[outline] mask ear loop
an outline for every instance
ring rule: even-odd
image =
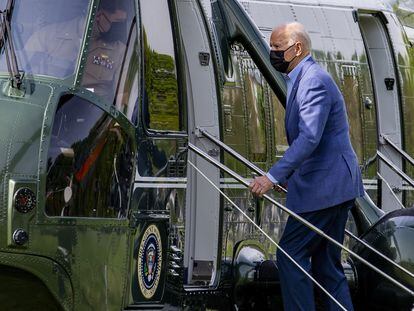
[[[286,62],[290,63],[297,57],[299,56],[297,55],[296,55],[290,60],[289,61],[285,59],[285,52],[287,51],[298,43],[299,43],[298,41],[296,42],[283,51],[284,52],[283,57],[283,58]]]

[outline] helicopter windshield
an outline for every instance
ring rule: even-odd
[[[85,29],[86,18],[88,12],[89,0],[27,0],[23,1],[15,1],[13,11],[11,18],[11,31],[13,38],[17,60],[19,65],[19,69],[23,70],[26,74],[32,74],[50,76],[58,78],[65,78],[74,74]],[[7,62],[4,52],[0,56],[0,71],[7,71]],[[0,8],[3,9],[7,6],[7,0],[0,0]]]

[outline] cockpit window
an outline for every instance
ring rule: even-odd
[[[134,0],[101,0],[97,9],[93,23],[91,36],[88,40],[89,46],[87,54],[85,67],[82,72],[83,76],[81,82],[81,86],[96,94],[108,102],[115,105],[121,111],[131,120],[133,117],[135,105],[138,95],[136,91],[138,87],[139,66],[137,28]]]
[[[140,3],[140,7],[142,22],[142,40],[144,76],[142,96],[142,113],[144,125],[149,129],[155,131],[183,131],[185,122],[183,105],[180,101],[179,94],[179,84],[177,70],[174,38],[170,12],[167,0],[154,0],[150,1],[142,0]]]
[[[84,34],[89,4],[89,0],[26,0],[24,1],[15,1],[11,19],[11,32],[13,37],[19,69],[23,70],[27,74],[34,74],[50,76],[58,78],[67,78],[75,73],[76,64],[80,53],[81,44]],[[7,71],[7,66],[5,54],[3,52],[0,56],[0,71]],[[1,10],[5,9],[7,1],[0,0]]]

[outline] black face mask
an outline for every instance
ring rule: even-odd
[[[275,51],[271,50],[270,53],[270,61],[273,67],[278,71],[284,73],[286,73],[287,70],[289,65],[296,57],[296,56],[291,60],[289,62],[284,60],[284,53],[296,44],[296,43],[287,48],[287,49],[280,51]]]

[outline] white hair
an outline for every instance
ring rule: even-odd
[[[289,37],[289,45],[291,45],[295,43],[296,42],[301,42],[305,51],[310,51],[311,49],[311,41],[310,37],[303,24],[296,22],[292,22],[280,26],[276,28],[284,28]]]

